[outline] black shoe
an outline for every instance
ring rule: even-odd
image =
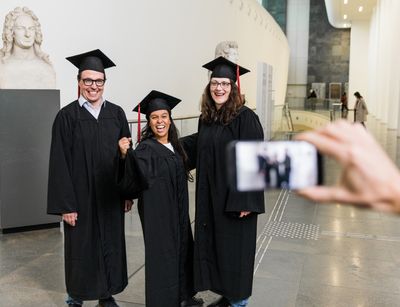
[[[110,297],[106,299],[100,299],[98,305],[100,307],[119,307],[117,303],[115,301],[113,297]]]
[[[68,304],[68,307],[80,307],[83,305],[75,304]]]
[[[229,307],[230,305],[230,303],[228,299],[224,297],[220,297],[219,299],[208,305],[206,306],[209,307]]]
[[[181,302],[180,306],[182,307],[197,306],[202,306],[204,303],[203,299],[194,297],[190,298]]]

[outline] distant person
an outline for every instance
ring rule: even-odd
[[[346,92],[343,92],[343,93],[340,100],[342,105],[341,106],[341,117],[343,118],[347,118],[348,112],[348,101],[347,97]]]
[[[18,7],[6,15],[3,33],[3,47],[0,51],[0,89],[52,89],[56,87],[56,81],[55,72],[47,54],[41,50],[41,46],[43,38],[39,21],[33,12],[26,7],[22,8]]]
[[[365,127],[365,123],[367,119],[368,111],[365,101],[363,97],[358,91],[354,93],[355,98],[356,96],[356,101],[354,109],[354,120],[355,122],[359,122],[361,124]]]
[[[291,163],[291,158],[287,149],[285,151],[285,156],[283,162],[282,161],[283,167],[283,174],[281,175],[280,186],[282,188],[289,188],[290,181]]]
[[[53,125],[49,169],[48,200],[47,213],[63,216],[64,228],[65,279],[68,296],[66,302],[70,307],[81,306],[85,300],[99,300],[99,307],[118,307],[112,296],[123,291],[128,283],[124,225],[124,213],[131,209],[132,201],[121,196],[115,182],[115,170],[118,159],[118,141],[123,137],[130,137],[128,123],[123,110],[103,97],[106,80],[105,69],[116,65],[103,53],[99,49],[66,58],[79,69],[77,79],[80,94],[79,98],[61,109],[57,115]]]
[[[267,154],[265,154],[261,153],[257,155],[258,164],[259,168],[259,173],[263,175],[264,179],[265,187],[270,187],[271,180],[270,177],[271,165],[271,161]]]
[[[279,167],[279,163],[277,154],[275,153],[270,159],[269,163],[270,167],[270,187],[275,188],[279,188],[280,186]]]
[[[360,124],[352,124],[344,120],[340,120],[315,131],[307,132],[298,135],[295,139],[306,141],[315,145],[320,152],[334,158],[340,165],[342,171],[340,175],[338,184],[335,186],[317,186],[298,190],[298,194],[311,200],[318,202],[338,203],[365,206],[381,211],[400,213],[400,173],[397,167],[371,135]]]
[[[309,99],[312,98],[317,98],[317,95],[315,91],[316,90],[310,89],[310,92],[307,98]]]
[[[308,96],[307,95],[307,100],[306,102],[312,110],[315,110],[317,101],[316,102],[317,96],[317,95],[315,91],[316,90],[310,89],[310,92]]]

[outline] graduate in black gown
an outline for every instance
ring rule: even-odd
[[[134,110],[146,114],[147,124],[141,133],[142,139],[134,151],[130,146],[131,138],[124,138],[119,141],[121,159],[117,179],[122,192],[127,197],[139,197],[138,208],[143,230],[145,246],[145,281],[146,307],[157,307],[202,306],[202,300],[193,297],[195,293],[193,286],[193,240],[188,209],[188,180],[190,175],[187,166],[187,156],[178,139],[178,133],[171,116],[171,111],[180,100],[166,94],[152,90]]]
[[[194,270],[195,290],[200,291],[209,289],[221,295],[221,299],[208,306],[245,306],[252,292],[253,273],[256,243],[257,215],[264,212],[264,192],[246,192],[238,193],[229,188],[227,177],[227,167],[226,160],[227,145],[232,141],[241,140],[263,140],[263,129],[256,114],[245,105],[236,82],[238,74],[243,74],[249,71],[222,57],[220,57],[203,66],[212,71],[210,80],[205,89],[201,105],[198,133],[182,139],[183,144],[188,153],[189,159],[196,162],[196,206],[195,229]]]
[[[116,65],[98,49],[90,52],[66,58],[79,68],[78,83],[80,94],[79,98],[61,109],[57,115],[53,124],[49,171],[48,196],[48,213],[62,216],[64,224],[65,279],[68,296],[67,301],[68,306],[81,306],[84,300],[99,300],[99,306],[117,306],[112,296],[124,290],[128,282],[124,230],[124,211],[129,211],[133,201],[121,197],[115,182],[115,165],[118,155],[118,142],[120,138],[130,136],[127,120],[122,108],[104,99],[103,94],[106,77],[104,69]]]

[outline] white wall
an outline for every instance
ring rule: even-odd
[[[396,129],[400,136],[400,60],[399,56],[400,52],[400,43],[398,31],[400,28],[400,20],[398,17],[400,10],[400,1],[396,0],[379,0],[372,16],[369,27],[364,23],[357,22],[352,24],[349,86],[351,95],[355,90],[359,90],[366,100],[370,113],[391,129]]]
[[[308,57],[309,31],[310,0],[288,0],[287,7],[287,26],[286,28],[289,45],[291,51],[290,58],[287,97],[306,97],[307,83]]]
[[[239,60],[241,65],[250,69],[252,73],[241,77],[241,85],[251,107],[255,107],[256,95],[256,72],[257,62],[267,62],[274,67],[275,104],[283,104],[286,92],[289,52],[286,37],[270,15],[264,10],[256,0],[175,0],[161,1],[139,0],[135,1],[75,0],[64,1],[44,0],[9,0],[0,2],[0,14],[3,21],[6,14],[17,6],[26,6],[35,12],[41,22],[44,39],[43,50],[49,54],[57,72],[57,84],[61,91],[61,102],[65,105],[76,98],[76,69],[63,58],[68,56],[98,48],[102,49],[118,66],[107,71],[108,82],[106,86],[105,96],[111,101],[118,103],[124,108],[128,118],[137,118],[130,110],[152,89],[157,89],[182,98],[183,102],[177,108],[173,115],[178,116],[198,115],[199,111],[199,99],[206,84],[208,74],[201,66],[213,58],[216,44],[223,40],[236,40],[239,45]]]
[[[354,108],[355,100],[353,93],[357,91],[364,97],[368,104],[368,107],[372,108],[369,103],[368,80],[368,63],[370,47],[369,46],[369,34],[370,22],[354,21],[351,28],[350,36],[349,79],[349,93],[347,93],[348,98],[349,108]]]
[[[399,72],[400,62],[399,58],[400,50],[400,44],[398,30],[400,27],[400,21],[398,17],[400,10],[400,2],[395,0],[379,0],[371,21],[370,48],[375,52],[371,54],[369,66],[370,70],[370,81],[369,83],[371,95],[373,102],[373,112],[382,122],[387,123],[388,127],[392,129],[398,129],[400,124],[399,117],[400,95],[399,91],[400,87],[400,76]]]

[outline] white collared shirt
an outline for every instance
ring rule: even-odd
[[[96,118],[96,120],[97,120],[102,107],[105,106],[106,100],[102,97],[103,102],[99,108],[94,108],[81,94],[78,100],[79,104],[79,105],[85,107],[92,115],[92,116]]]
[[[162,144],[169,149],[173,152],[174,152],[174,149],[171,143],[165,143],[167,144]]]

